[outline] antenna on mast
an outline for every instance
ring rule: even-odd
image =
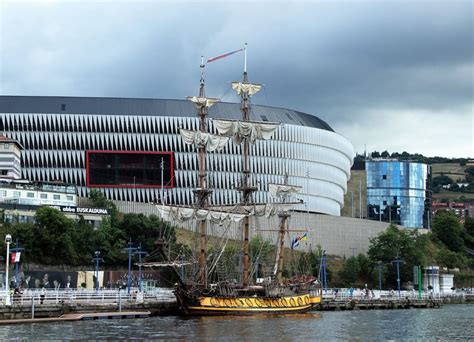
[[[200,84],[199,95],[200,97],[204,97],[205,96],[204,89],[204,83],[205,85],[204,78],[204,70],[205,66],[204,62],[204,58],[205,57],[201,56],[201,65],[200,63],[201,75]]]
[[[247,73],[247,43],[245,43],[244,52],[244,73]]]

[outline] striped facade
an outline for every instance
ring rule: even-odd
[[[198,155],[192,147],[183,143],[178,129],[198,129],[195,108],[188,101],[166,100],[93,98],[27,97],[0,96],[0,130],[6,136],[18,140],[24,147],[22,158],[22,177],[34,181],[48,181],[59,180],[77,185],[79,196],[86,197],[89,190],[86,186],[86,150],[139,151],[174,151],[174,188],[165,189],[165,203],[170,204],[192,204],[194,199],[191,189],[197,186]],[[258,142],[252,147],[250,163],[253,184],[259,188],[254,197],[258,203],[270,200],[267,183],[282,182],[282,177],[287,171],[290,184],[303,186],[301,197],[307,204],[301,210],[340,216],[354,153],[351,143],[344,137],[336,133],[323,121],[313,116],[288,109],[253,106],[253,120],[282,122],[281,126],[271,140]],[[215,205],[239,202],[239,192],[233,189],[239,185],[241,166],[240,147],[229,143],[221,152],[207,154],[209,183],[214,190],[210,202]],[[121,201],[152,202],[160,197],[160,188],[101,188],[109,199]],[[220,103],[212,107],[209,114],[210,118],[222,118],[240,119],[239,104]]]

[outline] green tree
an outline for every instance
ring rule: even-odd
[[[92,189],[89,194],[89,198],[91,201],[93,206],[99,208],[104,208],[108,210],[110,215],[111,224],[114,226],[118,223],[118,215],[119,213],[115,204],[111,200],[107,199],[103,193],[95,189]]]
[[[78,221],[75,226],[72,232],[72,239],[74,242],[74,247],[77,252],[77,258],[76,263],[79,265],[86,265],[90,264],[95,250],[97,249],[95,233],[94,229],[91,224],[90,224],[85,221],[83,216],[80,216]]]
[[[48,207],[42,207],[36,211],[34,229],[35,243],[32,249],[32,255],[37,256],[39,262],[47,264],[70,264],[74,265],[78,263],[78,258],[72,237],[74,228],[74,221],[66,217],[56,209]]]
[[[450,268],[465,268],[466,266],[466,261],[464,256],[459,253],[443,249],[438,252],[437,258],[437,262],[440,266],[444,266]]]
[[[350,284],[354,286],[359,276],[361,268],[357,257],[352,257],[352,256],[345,260],[342,270],[339,273],[339,275],[344,284]]]
[[[132,213],[124,215],[122,220],[118,224],[118,229],[121,230],[127,239],[131,239],[134,244],[142,243],[143,250],[150,252],[155,249],[155,243],[157,239],[163,239],[172,246],[172,250],[176,242],[176,236],[174,227],[164,222],[155,215],[146,216],[142,214],[136,214]]]
[[[390,225],[387,230],[381,233],[376,237],[370,240],[368,255],[372,262],[374,264],[380,261],[385,265],[384,275],[388,278],[383,282],[396,286],[396,272],[393,262],[398,256],[403,262],[400,266],[400,273],[402,281],[412,280],[412,270],[414,265],[426,265],[426,258],[424,254],[424,250],[426,238],[421,237],[419,233],[415,230],[398,229],[395,225]]]
[[[474,218],[470,218],[469,216],[466,216],[464,224],[465,232],[471,236],[474,237]]]
[[[109,265],[116,265],[123,264],[127,257],[122,251],[123,248],[126,247],[126,237],[123,231],[113,226],[111,222],[111,218],[105,218],[102,222],[100,228],[94,231],[94,243],[95,248],[101,251],[101,257],[105,258],[105,263]]]
[[[434,218],[432,227],[434,236],[444,243],[450,251],[458,252],[462,250],[464,246],[464,242],[463,237],[464,231],[463,227],[460,223],[459,220],[455,214],[445,210],[439,210],[436,214]]]

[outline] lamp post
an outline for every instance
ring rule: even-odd
[[[10,306],[11,305],[9,289],[9,259],[10,249],[9,251],[11,240],[12,242],[12,238],[10,234],[7,234],[5,238],[5,241],[7,245],[6,260],[6,286],[5,284],[6,291],[5,304],[6,306]]]
[[[142,246],[141,241],[139,245],[139,246],[135,252],[133,253],[136,255],[138,255],[138,259],[139,275],[139,292],[142,292],[142,268],[141,270],[142,264],[142,255],[146,255],[147,253],[144,251],[142,251]]]
[[[383,290],[382,289],[382,276],[381,271],[383,267],[383,265],[381,261],[380,260],[377,264],[376,268],[378,269],[378,283],[379,291]]]
[[[400,273],[399,266],[403,261],[400,259],[398,253],[396,259],[391,262],[396,264],[397,274],[397,282],[398,292],[398,296],[400,299]]]
[[[323,250],[321,258],[321,264],[320,268],[321,270],[320,275],[323,290],[325,289],[327,285],[326,268],[326,255],[324,250]]]
[[[133,245],[131,239],[131,237],[128,243],[128,247],[127,247],[122,250],[128,252],[128,267],[127,286],[127,291],[128,295],[130,295],[131,279],[131,260],[132,252],[133,252],[138,248],[132,247]]]
[[[19,260],[17,263],[15,260],[15,286],[18,286],[19,284]],[[11,249],[11,252],[19,253],[24,250],[24,248],[20,248],[19,240],[17,237],[16,242],[16,247]]]
[[[95,256],[92,260],[96,265],[95,270],[96,278],[96,282],[95,286],[97,291],[99,290],[99,262],[104,260],[101,258],[100,257],[100,251],[95,251]]]
[[[352,268],[352,272],[353,286],[355,285],[356,277],[355,267],[356,267],[355,251],[358,249],[354,247],[349,248],[352,250],[352,260],[353,264]]]

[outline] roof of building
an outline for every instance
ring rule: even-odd
[[[191,102],[184,100],[159,99],[125,98],[93,97],[34,96],[0,96],[0,113],[40,113],[61,114],[65,113],[91,115],[136,115],[159,116],[172,116],[189,117],[196,116],[196,110]],[[313,127],[330,131],[334,131],[326,122],[315,116],[298,111],[288,109],[256,105],[253,104],[251,120],[276,122]],[[216,118],[236,119],[241,117],[240,104],[222,102],[211,107],[209,111],[209,117]]]
[[[1,135],[0,136],[0,143],[11,143],[16,144],[19,148],[23,150],[24,148],[20,143],[20,142],[14,139]]]

